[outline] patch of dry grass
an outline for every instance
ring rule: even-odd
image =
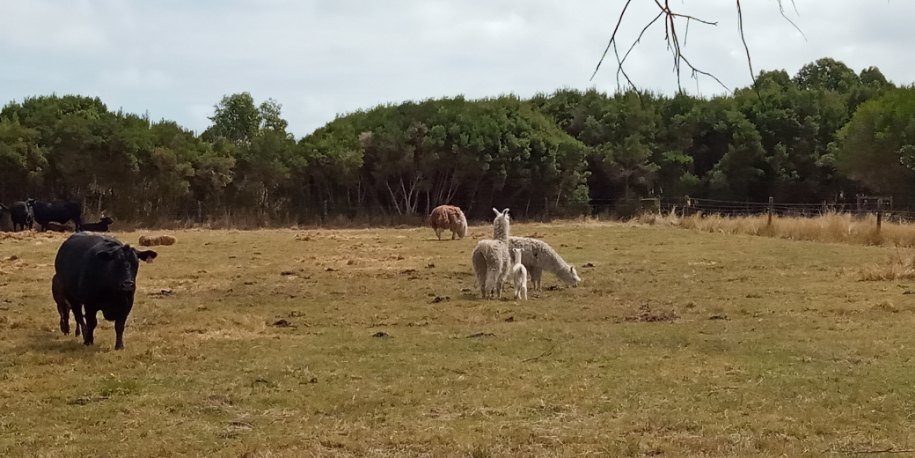
[[[652,214],[642,214],[631,221],[640,224],[672,226],[714,233],[751,235],[773,237],[794,240],[910,247],[915,247],[915,228],[914,224],[883,221],[879,232],[876,226],[876,217],[872,215],[858,217],[843,213],[830,213],[813,217],[773,217],[770,227],[767,215],[728,217],[715,214],[708,215],[698,214],[682,217],[672,212],[664,215]]]
[[[866,281],[909,280],[915,280],[915,255],[909,250],[902,251],[898,249],[888,256],[886,260],[882,263],[875,263],[863,266],[859,271],[859,280]]]
[[[820,456],[830,450],[874,450],[915,447],[911,352],[915,319],[907,276],[876,282],[857,281],[861,265],[894,256],[893,248],[784,240],[582,220],[551,224],[518,224],[513,232],[543,237],[580,270],[584,283],[578,288],[548,288],[525,301],[477,299],[469,261],[475,240],[492,230],[486,226],[471,226],[471,236],[459,241],[436,241],[432,229],[300,230],[178,230],[176,245],[160,247],[157,262],[141,266],[137,302],[127,327],[125,351],[114,352],[112,323],[101,322],[94,348],[84,348],[74,336],[60,335],[50,291],[53,257],[63,235],[20,235],[0,238],[0,450],[4,456],[652,456]],[[122,240],[134,242],[142,232],[115,233]],[[559,284],[546,273],[544,287]]]

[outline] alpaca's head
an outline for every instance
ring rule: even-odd
[[[512,257],[514,265],[515,264],[521,264],[522,260],[522,250],[519,248],[514,248],[515,249],[512,249],[513,253],[513,257]]]
[[[493,221],[493,238],[499,240],[508,241],[510,234],[510,223],[509,210],[507,207],[501,212],[494,208],[493,209],[496,215]]]
[[[564,269],[562,270],[562,274],[557,276],[564,282],[573,287],[578,287],[582,280],[574,266],[569,265]]]
[[[463,239],[466,234],[468,226],[466,219],[462,211],[459,215],[460,219],[458,226],[455,231],[459,239]]]

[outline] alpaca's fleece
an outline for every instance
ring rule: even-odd
[[[522,253],[522,263],[527,269],[530,274],[533,289],[537,290],[541,289],[541,277],[544,270],[551,272],[568,285],[577,287],[581,279],[575,267],[565,262],[559,254],[548,244],[542,240],[525,237],[510,237],[509,241],[510,249],[520,249]]]
[[[472,253],[472,263],[474,272],[481,290],[481,294],[484,299],[501,297],[502,290],[511,270],[511,261],[508,244],[499,240],[480,240]]]
[[[450,205],[441,205],[433,209],[429,217],[429,224],[434,230],[439,240],[441,240],[441,233],[449,229],[452,233],[452,241],[456,238],[462,239],[466,235],[467,227],[467,221],[463,212],[459,207]]]
[[[501,297],[503,286],[511,271],[511,255],[509,249],[510,220],[507,208],[501,212],[494,208],[496,216],[493,221],[494,235],[499,236],[494,240],[480,240],[472,253],[472,264],[476,278],[481,289],[481,294],[484,299],[492,297],[497,298]]]
[[[513,262],[511,269],[511,275],[514,286],[514,298],[518,299],[523,297],[524,301],[528,299],[527,290],[527,271],[525,267],[522,263],[522,254],[521,249],[517,248],[512,250]]]

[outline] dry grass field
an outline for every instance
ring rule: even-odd
[[[436,241],[432,229],[208,231],[176,230],[177,245],[157,248],[160,258],[140,267],[136,305],[127,326],[124,351],[115,351],[112,323],[101,321],[93,348],[60,333],[50,289],[54,255],[64,234],[0,235],[0,456],[239,456],[262,457],[341,456],[809,456],[915,449],[915,288],[908,276],[892,274],[913,254],[902,247],[792,240],[681,229],[660,225],[568,222],[513,225],[513,234],[543,237],[580,270],[584,283],[578,288],[559,287],[555,277],[545,273],[543,290],[525,300],[479,300],[469,262],[475,239],[491,233],[489,227],[475,226],[463,241]],[[113,234],[132,244],[145,231]]]

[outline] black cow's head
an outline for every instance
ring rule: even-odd
[[[157,257],[157,253],[151,250],[139,251],[135,249],[129,245],[112,245],[97,253],[97,257],[102,261],[103,272],[99,272],[99,276],[111,289],[128,293],[133,293],[136,287],[135,282],[140,260],[151,263]]]
[[[101,217],[99,222],[104,224],[109,225],[113,223],[113,219],[107,216],[102,216],[104,217]]]

